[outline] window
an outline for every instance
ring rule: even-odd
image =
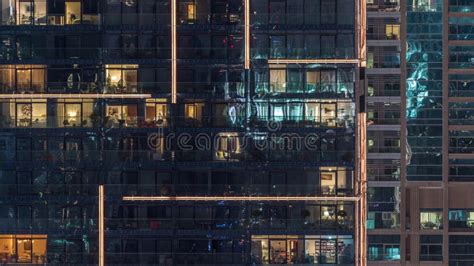
[[[386,38],[390,40],[399,40],[400,38],[400,25],[390,24],[389,24],[385,26],[386,28],[385,27]]]
[[[286,91],[286,70],[284,69],[270,69],[270,91],[276,93],[285,93]]]
[[[17,15],[17,25],[46,25],[46,0],[18,0],[16,5]]]
[[[400,260],[400,235],[368,235],[368,261],[391,261]]]
[[[188,4],[186,7],[186,12],[187,16],[186,16],[188,20],[192,20],[196,19],[196,5],[194,4]]]
[[[214,156],[214,160],[229,160],[238,159],[238,155],[240,154],[240,141],[238,133],[232,132],[223,132],[218,134],[216,140],[216,144]]]
[[[46,107],[46,102],[33,102],[29,101],[21,102],[18,101],[16,104],[16,125],[19,127],[46,127],[47,114]]]
[[[138,120],[137,111],[137,104],[111,105],[107,105],[106,116],[107,123],[106,124],[107,127],[113,127],[130,126],[132,127],[137,125],[137,118]]]
[[[1,9],[0,12],[0,19],[1,19],[0,23],[3,25],[14,25],[15,23],[15,15],[13,11],[14,9],[15,11],[15,2],[10,0],[0,0]]]
[[[81,22],[84,24],[99,24],[98,8],[100,1],[94,0],[82,0],[82,9],[83,11],[82,18]],[[77,12],[77,8],[73,11]],[[71,10],[72,8],[74,6],[71,6]]]
[[[420,229],[436,230],[441,229],[443,224],[442,221],[442,210],[438,209],[430,209],[428,210],[420,210]]]
[[[369,69],[374,68],[374,54],[369,52],[367,55],[367,68]]]
[[[147,100],[145,114],[146,115],[145,119],[145,123],[147,123],[147,125],[153,125],[154,122],[157,126],[166,126],[168,117],[167,108],[167,104],[165,103],[159,103],[155,102],[152,100]]]
[[[184,109],[184,114],[185,124],[188,126],[202,126],[203,120],[204,103],[188,103],[190,104],[185,104]]]
[[[335,36],[331,35],[322,35],[321,38],[321,57],[324,58],[333,58],[334,56],[336,44]]]
[[[322,195],[329,195],[344,194],[350,192],[352,189],[352,171],[346,170],[345,168],[337,167],[320,167],[320,183],[321,191]]]
[[[0,82],[6,85],[5,89],[6,89],[12,92],[15,88],[17,92],[25,92],[34,93],[43,92],[45,88],[45,77],[46,71],[44,65],[6,65],[0,69]]]
[[[438,2],[439,4],[439,8],[443,7],[442,6],[442,2],[441,0],[410,0],[409,2],[411,1],[411,4],[412,10],[409,11],[426,12],[436,12],[438,8]]]
[[[269,24],[285,24],[286,18],[286,1],[282,0],[270,0],[269,5]]]
[[[449,229],[452,230],[460,229],[463,230],[470,230],[474,229],[474,210],[449,210]]]
[[[420,238],[420,261],[442,261],[443,256],[442,255],[443,236],[441,235],[421,235]]]
[[[122,58],[132,59],[137,57],[138,39],[138,35],[132,34],[122,34],[121,36],[121,40]]]
[[[184,1],[179,1],[179,9],[178,14],[179,22],[182,24],[192,24],[196,22],[197,16],[197,10],[196,3],[192,0],[182,0]]]
[[[62,99],[58,100],[56,112],[57,116],[57,126],[60,127],[84,127],[91,126],[93,121],[92,120],[96,118],[92,115],[93,111],[93,104],[94,104],[92,100],[83,100]]]
[[[335,24],[336,22],[336,1],[332,0],[321,0],[321,24]]]
[[[270,39],[270,58],[285,58],[286,56],[286,40],[285,36],[280,36],[274,35],[269,37]]]
[[[352,264],[354,260],[353,255],[353,248],[354,244],[351,236],[341,235],[330,235],[298,236],[276,235],[270,236],[253,235],[251,247],[252,259],[252,264],[285,264],[289,262],[296,264]]]
[[[324,126],[331,127],[335,127],[336,125],[336,104],[321,104],[321,124]]]
[[[47,235],[0,235],[0,245],[2,248],[2,262],[11,263],[18,263],[41,264],[46,264]]]
[[[16,80],[15,76],[16,72],[14,66],[12,65],[2,65],[4,66],[0,66],[0,86],[4,93],[5,92],[11,92],[15,91],[16,87]]]
[[[138,90],[138,65],[106,65],[106,73],[105,71],[106,79],[106,93],[136,93]]]
[[[81,24],[81,0],[66,0],[65,5],[66,24]]]

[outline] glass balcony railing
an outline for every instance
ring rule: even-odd
[[[267,218],[256,216],[237,218],[157,218],[111,218],[105,217],[105,230],[170,230],[174,229],[185,230],[255,230],[319,230],[323,229],[330,230],[350,230],[354,228],[354,217],[345,215],[343,216],[329,216],[316,219],[295,218]],[[40,229],[96,231],[98,226],[97,218],[91,216],[86,218],[77,217],[73,218],[45,218],[13,219],[0,219],[5,229],[12,230],[36,230]]]
[[[108,196],[120,198],[123,196],[214,196],[219,197],[226,196],[230,197],[235,196],[246,196],[250,197],[257,196],[291,196],[308,197],[317,196],[338,197],[355,196],[352,187],[331,185],[311,185],[303,184],[299,185],[285,184],[267,184],[263,185],[255,184],[211,184],[207,185],[203,184],[173,184],[167,183],[146,185],[129,183],[121,185],[104,185]],[[12,195],[25,196],[58,196],[62,195],[77,196],[97,196],[98,185],[62,183],[64,184],[55,184],[39,183],[34,185],[22,184],[4,184],[0,185],[1,195],[6,196]],[[349,185],[351,180],[347,180]]]
[[[0,93],[23,93],[27,94],[48,93],[82,93],[86,99],[87,97],[86,93],[121,94],[154,93],[171,94],[170,82],[152,82],[132,80],[120,80],[117,82],[102,82],[98,81],[80,82],[74,79],[81,79],[69,72],[70,81],[30,82],[25,82],[24,84],[6,83],[0,83]],[[353,98],[354,94],[355,83],[351,82],[332,82],[308,83],[301,81],[281,82],[255,82],[250,89],[257,94],[287,95],[302,95],[306,93],[311,93],[311,98],[338,99],[346,99]],[[197,82],[177,81],[178,88],[177,90],[179,94],[193,94],[212,93],[218,96],[223,95],[238,97],[244,97],[247,89],[243,82],[222,81],[203,82],[195,81]]]
[[[94,115],[86,116],[42,116],[20,116],[16,117],[6,116],[0,116],[0,127],[5,128],[76,128],[80,127],[87,128],[95,128],[99,127],[108,128],[165,128],[173,126],[176,127],[227,127],[235,127],[240,128],[247,124],[244,117],[216,116],[187,117],[177,116],[172,119],[167,117],[158,117],[154,118],[139,116],[128,115],[108,116],[101,118]],[[354,121],[353,117],[348,117],[341,118],[333,116],[273,116],[269,117],[253,116],[249,118],[248,126],[257,127],[268,127],[269,121],[276,122],[279,126],[287,128],[349,128],[354,126]]]
[[[22,151],[0,152],[0,158],[2,163],[11,162],[46,162],[50,164],[92,164],[90,165],[98,164],[100,160],[115,161],[118,163],[132,163],[136,162],[149,163],[156,163],[160,161],[181,162],[298,162],[329,163],[337,161],[349,165],[353,164],[354,156],[354,150],[347,149],[341,150],[327,149],[322,150],[294,149],[290,151],[269,148],[263,151],[257,148],[244,150],[238,152],[226,151],[201,151],[196,149],[189,151],[175,150],[177,151],[155,151],[150,148],[146,150],[120,151],[101,151],[97,150],[81,151]]]
[[[378,118],[368,118],[367,120],[370,125],[399,125],[400,123],[400,118],[394,117],[380,118],[380,117]]]
[[[396,2],[394,0],[392,4],[391,1],[381,1],[375,0],[376,3],[374,4],[367,4],[367,11],[372,12],[399,12],[400,10],[400,4]]]

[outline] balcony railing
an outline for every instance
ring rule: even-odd
[[[247,123],[244,118],[233,118],[225,116],[212,116],[190,117],[176,116],[172,119],[168,117],[149,118],[145,116],[124,115],[115,116],[105,116],[102,118],[95,115],[85,116],[24,116],[18,117],[4,116],[0,116],[0,127],[5,128],[76,128],[80,127],[87,128],[95,128],[99,127],[108,128],[166,128],[171,126],[178,127],[242,127]],[[249,125],[256,127],[267,127],[270,121],[277,123],[280,127],[297,128],[347,128],[355,126],[352,118],[348,117],[340,118],[332,115],[330,116],[279,116],[263,117],[259,116],[250,118]]]
[[[288,151],[268,148],[264,150],[252,149],[242,150],[238,152],[227,151],[225,150],[221,153],[213,150],[207,151],[194,150],[188,151],[179,150],[171,151],[155,151],[151,148],[147,150],[122,151],[118,150],[110,151],[91,150],[65,151],[61,150],[51,151],[16,151],[6,152],[4,151],[0,153],[0,163],[15,162],[39,162],[53,164],[77,165],[80,164],[97,164],[101,161],[112,161],[118,163],[133,163],[137,162],[146,163],[169,162],[241,162],[289,162],[326,163],[334,163],[335,161],[352,166],[354,158],[354,150],[350,150],[351,146],[341,150],[330,149],[322,150],[295,149]]]
[[[105,185],[108,196],[120,198],[124,196],[218,196],[296,196],[320,196],[337,197],[354,196],[354,192],[352,188],[348,187],[336,187],[336,185],[324,185],[320,186],[280,184],[268,184],[264,185],[252,184],[231,184],[227,185],[217,184],[202,185],[196,184],[165,184],[153,184],[149,185],[135,184],[111,185]],[[79,196],[97,196],[97,185],[79,184],[51,184],[43,183],[34,185],[12,184],[4,184],[0,185],[1,196],[17,195],[30,196],[51,195],[56,196],[60,195]]]
[[[274,230],[350,230],[354,228],[354,222],[353,217],[342,216],[322,217],[317,219],[293,218],[266,218],[258,216],[234,218],[153,218],[105,218],[105,230],[170,230],[174,229],[187,230]],[[62,230],[81,230],[93,232],[97,230],[98,222],[96,218],[89,217],[85,218],[79,217],[73,218],[41,218],[19,219],[0,219],[4,229],[13,230],[45,229]]]

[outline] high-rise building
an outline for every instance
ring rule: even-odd
[[[401,21],[400,5],[398,0],[368,0],[367,5],[367,154],[367,201],[368,262],[372,265],[377,265],[391,261],[398,265],[400,260],[400,218],[401,204],[400,181],[400,120],[401,108],[400,87],[401,81],[400,77]]]
[[[0,262],[8,264],[179,265],[202,264],[226,265],[283,264],[365,265],[365,161],[365,126],[365,0],[0,0]],[[393,26],[392,36],[399,35],[400,29]],[[414,112],[414,122],[422,114]]]
[[[472,170],[473,158],[472,154],[473,132],[472,122],[473,96],[472,90],[474,81],[473,62],[474,55],[472,27],[473,23],[474,2],[469,0],[437,0],[381,1],[368,1],[368,35],[381,28],[385,41],[369,41],[368,63],[369,68],[373,57],[373,67],[368,71],[368,115],[369,119],[368,136],[368,252],[369,265],[402,265],[472,265],[474,261],[474,238],[472,222],[474,204],[470,197],[474,191]],[[382,65],[376,66],[382,60]]]

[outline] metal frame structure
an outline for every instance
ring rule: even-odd
[[[104,185],[99,185],[98,204],[98,212],[99,222],[98,220],[99,228],[99,234],[98,238],[99,248],[99,266],[104,266],[105,264],[105,257],[104,226]]]

